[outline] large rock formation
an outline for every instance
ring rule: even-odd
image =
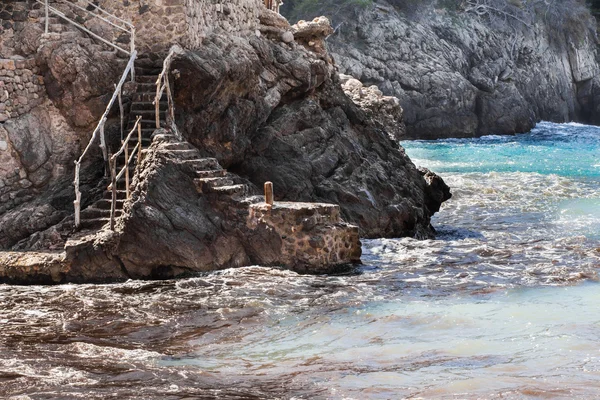
[[[434,236],[429,219],[448,195],[436,196],[437,206],[431,207],[429,186],[396,142],[390,139],[388,133],[345,95],[337,75],[322,46],[324,20],[294,28],[299,40],[307,46],[254,37],[246,39],[210,35],[201,48],[177,59],[172,66],[179,73],[175,82],[176,106],[180,114],[178,125],[188,140],[206,155],[215,157],[227,168],[245,177],[260,187],[266,180],[274,183],[276,199],[290,201],[320,201],[340,204],[344,220],[358,224],[364,237],[412,236],[424,238]],[[279,34],[269,29],[268,34],[276,38],[282,37],[287,27],[281,27]]]
[[[188,273],[254,264],[283,265],[300,272],[326,272],[339,265],[360,260],[358,229],[345,222],[357,224],[363,237],[410,236],[427,239],[435,235],[429,220],[451,193],[441,179],[430,172],[418,171],[395,140],[394,122],[401,123],[401,110],[396,101],[369,87],[365,98],[357,85],[345,88],[350,93],[358,89],[354,103],[345,93],[336,70],[323,40],[333,29],[325,18],[291,27],[283,18],[261,6],[257,33],[233,35],[218,29],[204,37],[202,47],[176,56],[171,71],[177,117],[175,123],[187,141],[163,142],[157,135],[134,179],[132,197],[125,202],[115,231],[96,228],[70,235],[72,161],[81,150],[112,89],[124,61],[114,58],[98,62],[75,34],[41,46],[36,56],[40,74],[44,76],[46,99],[43,107],[8,121],[3,126],[28,135],[8,133],[11,149],[20,149],[20,166],[33,173],[50,161],[54,175],[43,181],[29,197],[2,213],[0,247],[18,250],[58,248],[69,234],[65,255],[21,257],[12,253],[0,254],[0,277],[19,282],[17,270],[1,264],[6,261],[22,263],[25,273],[35,273],[35,282],[104,281],[133,278],[170,277]],[[104,169],[97,147],[82,170],[83,204],[95,204],[81,213],[104,224],[107,212],[106,183],[100,177]],[[265,181],[275,183],[275,206],[252,205]],[[62,150],[53,135],[69,137]],[[145,75],[140,87],[152,85]],[[220,164],[234,174],[222,175]],[[330,203],[306,205],[287,202]],[[12,180],[27,174],[17,171]],[[219,168],[197,169],[210,164]]]
[[[308,6],[306,1],[291,0],[283,10],[295,17],[310,18],[325,12],[335,13],[336,31],[327,42],[341,72],[357,78],[366,86],[377,85],[384,94],[399,98],[403,109],[408,138],[468,137],[489,134],[506,134],[529,131],[539,120],[599,123],[600,70],[596,58],[597,41],[594,20],[579,2],[573,1],[547,3],[543,9],[526,11],[526,7],[538,2],[509,2],[501,0],[488,0],[476,2],[432,1],[417,2],[393,0],[380,0],[351,5],[348,1],[331,0]],[[482,3],[481,17],[469,10],[469,3]],[[502,7],[507,14],[501,14],[486,5]]]

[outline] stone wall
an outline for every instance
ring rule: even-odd
[[[248,227],[253,229],[261,224],[265,224],[274,230],[281,238],[280,262],[298,272],[325,273],[331,272],[336,266],[360,262],[361,250],[358,227],[342,222],[340,216],[340,209],[338,205],[322,203],[284,202],[276,202],[272,205],[261,203],[251,205],[248,220]]]
[[[262,2],[258,0],[152,0],[148,1],[136,0],[100,0],[99,4],[101,8],[133,23],[136,28],[136,46],[139,53],[154,52],[164,52],[173,44],[177,43],[189,48],[194,48],[200,45],[205,36],[215,30],[221,29],[230,33],[252,33],[258,25],[258,15]]]
[[[16,118],[28,112],[33,108],[42,102],[45,92],[43,77],[37,73],[40,73],[36,64],[35,59],[21,59],[14,57],[17,59],[0,59],[0,123],[3,123],[10,118]],[[3,144],[0,143],[0,150]]]
[[[218,29],[231,33],[238,33],[243,34],[254,33],[258,26],[259,11],[261,7],[264,7],[261,0],[238,0],[226,1],[220,0],[216,1],[206,0],[186,0],[186,17],[189,28],[186,46],[193,49],[199,47],[202,43],[203,38],[209,33]]]

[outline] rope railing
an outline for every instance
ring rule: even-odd
[[[175,55],[183,53],[183,49],[177,45],[172,46],[168,55],[163,62],[163,68],[156,82],[156,95],[153,103],[155,106],[155,115],[156,129],[160,128],[160,101],[166,89],[168,108],[166,118],[167,125],[173,130],[177,137],[181,139],[181,136],[176,127],[175,122],[174,104],[169,81],[169,75],[171,64]]]
[[[115,217],[117,194],[117,183],[125,174],[126,199],[130,199],[130,185],[129,166],[134,159],[137,152],[138,156],[138,166],[140,165],[141,157],[142,132],[141,129],[141,116],[138,116],[134,125],[126,138],[122,143],[121,148],[110,157],[111,184],[107,187],[111,192],[110,229],[114,231],[115,227]],[[137,131],[138,141],[131,152],[129,155],[129,142],[133,135]],[[118,157],[122,154],[124,154],[124,165],[117,174],[117,165]]]
[[[86,13],[92,17],[100,20],[119,30],[123,31],[130,34],[130,46],[129,50],[125,49],[93,32],[81,24],[66,16],[61,10],[49,5],[49,0],[36,0],[37,3],[44,5],[45,11],[45,34],[49,34],[49,14],[52,13],[80,29],[96,39],[130,56],[135,50],[135,28],[133,24],[114,15],[102,9],[88,0],[78,0],[105,15],[107,17],[91,12],[90,10],[75,3],[61,0],[60,3],[76,9]],[[132,81],[134,78],[133,71],[132,73]]]
[[[138,53],[134,50],[131,55],[128,63],[124,71],[118,84],[116,85],[115,90],[97,126],[93,132],[90,140],[79,158],[75,162],[75,178],[74,182],[75,190],[75,199],[74,203],[75,213],[75,226],[77,229],[80,225],[81,199],[81,193],[79,189],[80,185],[80,169],[81,163],[98,136],[100,137],[100,147],[102,151],[104,161],[106,166],[106,170],[109,171],[110,167],[108,157],[108,151],[105,140],[104,129],[107,117],[113,105],[121,92],[124,83],[128,75],[134,68],[134,63]]]

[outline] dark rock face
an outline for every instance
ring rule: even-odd
[[[148,277],[148,274],[160,277],[179,275],[186,270],[193,271],[207,271],[249,265],[249,260],[239,236],[229,230],[240,221],[215,208],[208,200],[207,196],[198,196],[193,180],[194,170],[178,160],[156,151],[150,151],[144,161],[144,170],[136,184],[131,203],[125,209],[126,216],[121,222],[124,229],[116,252],[128,273],[132,278]],[[273,243],[264,238],[265,243]]]
[[[114,90],[114,85],[119,79],[127,61],[117,62],[113,53],[103,52],[97,46],[93,47],[81,39],[77,38],[73,40],[50,42],[44,45],[37,54],[38,62],[42,68],[48,96],[57,106],[73,126],[89,128],[97,123],[105,108]]]
[[[510,18],[496,26],[463,11],[448,12],[439,6],[438,10],[409,16],[391,5],[395,1],[377,1],[372,7],[356,7],[349,12],[336,15],[336,33],[328,38],[328,46],[341,72],[357,78],[366,85],[377,85],[384,94],[399,98],[403,109],[408,138],[432,139],[444,137],[469,137],[490,134],[508,134],[529,131],[539,119],[560,122],[573,121],[600,124],[597,111],[600,97],[595,33],[588,27],[595,24],[588,13],[577,10],[565,9],[565,19],[570,20],[568,29],[561,28],[560,35],[556,35],[555,21],[539,19],[528,26]],[[432,1],[423,1],[425,10]]]
[[[359,226],[364,237],[414,236],[423,238],[433,236],[429,221],[433,210],[449,197],[447,190],[437,193],[441,186],[430,186],[398,145],[345,95],[326,53],[320,51],[319,38],[303,39],[312,52],[299,45],[254,38],[246,39],[209,36],[200,50],[178,58],[173,65],[180,77],[175,80],[176,107],[180,115],[178,125],[184,136],[207,156],[216,157],[224,167],[248,179],[259,187],[266,181],[274,182],[276,200],[329,202],[341,205],[342,218]]]

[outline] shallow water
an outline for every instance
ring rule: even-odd
[[[433,220],[439,232],[438,240],[389,239],[364,241],[364,265],[354,274],[326,277],[302,276],[286,271],[257,267],[229,270],[180,281],[122,283],[114,285],[67,285],[55,287],[23,287],[0,285],[0,397],[25,396],[32,398],[139,398],[150,399],[213,398],[223,399],[276,398],[388,399],[393,398],[600,398],[600,285],[596,282],[600,256],[600,171],[599,166],[600,129],[578,125],[543,124],[529,134],[507,137],[402,143],[416,163],[440,173],[453,189],[454,196]]]

